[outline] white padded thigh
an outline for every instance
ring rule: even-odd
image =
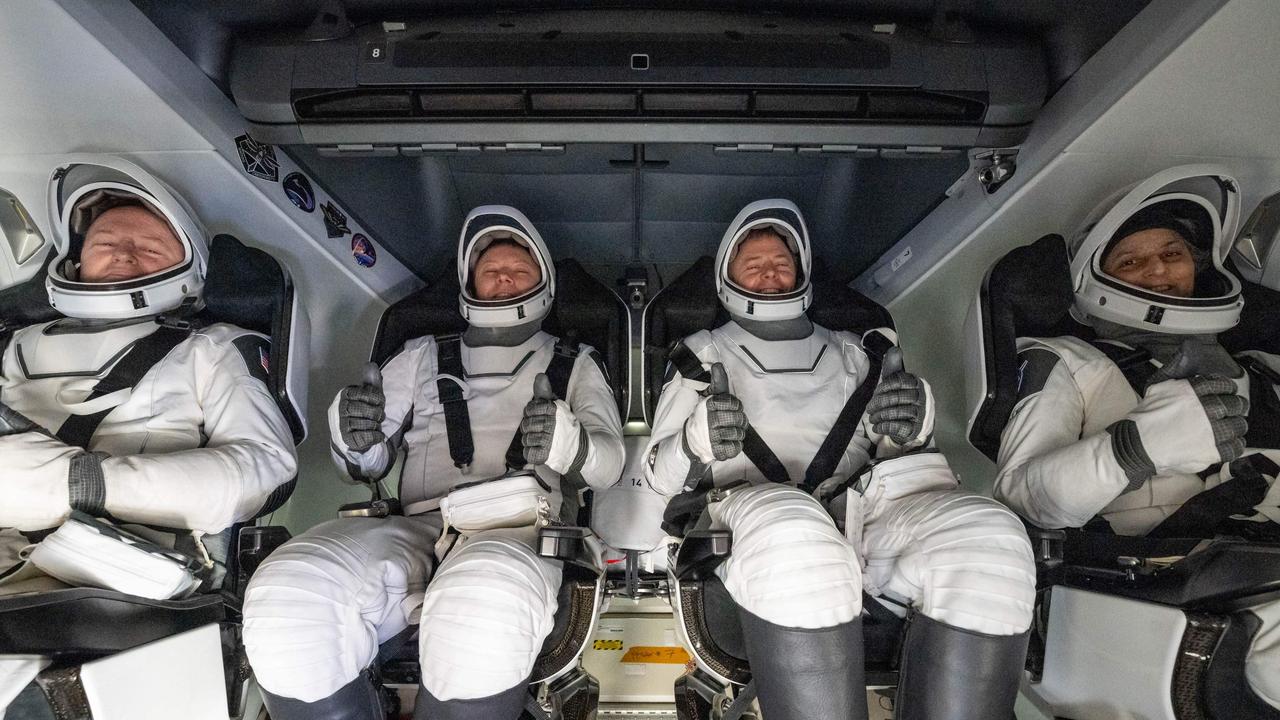
[[[294,538],[273,553],[255,573],[246,592],[244,608],[244,639],[249,660],[262,687],[275,694],[308,702],[323,699],[351,681],[376,658],[379,644],[405,629],[422,596],[433,563],[432,548],[439,530],[417,518],[390,517],[386,518],[347,518],[327,521]]]
[[[728,527],[733,533],[731,557],[715,571],[734,600],[751,613],[771,623],[788,627],[817,629],[847,623],[860,615],[862,584],[859,562],[854,549],[835,525],[827,511],[811,496],[791,486],[764,484],[734,492],[726,500],[708,506],[713,520],[719,527]]]
[[[488,697],[527,681],[543,643],[553,626],[562,571],[561,563],[538,557],[532,548],[537,536],[534,530],[491,530],[471,537],[448,555],[425,593],[421,619],[419,648],[423,686],[440,701]]]
[[[1280,709],[1280,601],[1273,601],[1252,610],[1262,621],[1262,626],[1254,638],[1245,662],[1245,676],[1251,688],[1266,702],[1273,707]]]
[[[994,635],[1017,635],[1030,627],[1035,586],[1035,571],[1030,543],[1020,519],[994,500],[957,489],[916,492],[896,499],[880,498],[869,504],[863,537],[867,588],[873,595],[884,594],[909,602],[929,617],[952,626]]]

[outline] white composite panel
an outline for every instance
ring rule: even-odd
[[[1070,236],[1084,216],[1113,192],[1171,166],[1193,162],[1223,163],[1241,181],[1245,216],[1266,196],[1280,189],[1280,88],[1273,69],[1280,63],[1280,13],[1274,0],[1155,0],[1086,63],[1044,108],[1019,156],[1017,175],[996,193],[988,197],[971,177],[885,255],[887,260],[911,246],[914,259],[877,284],[875,267],[859,278],[857,288],[890,305],[910,361],[930,380],[940,403],[938,439],[969,488],[989,490],[993,474],[992,465],[969,445],[963,434],[970,409],[964,400],[965,368],[951,359],[971,341],[962,325],[986,269],[1005,252],[1052,232]]]
[[[210,624],[82,665],[80,675],[93,717],[138,720],[169,720],[176,717],[185,720],[224,720],[228,717],[221,642],[218,625]],[[139,687],[138,679],[146,677],[145,687]]]
[[[1091,718],[1124,718],[1134,720],[1175,720],[1171,699],[1172,676],[1187,618],[1180,609],[1058,586],[1052,589],[1043,681],[1032,687],[1053,706],[1056,713],[1068,717]]]
[[[331,516],[340,502],[366,498],[365,493],[342,485],[328,457],[324,408],[335,392],[358,374],[359,365],[366,360],[381,311],[421,283],[385,250],[371,269],[356,265],[350,249],[351,235],[328,239],[319,207],[309,215],[293,206],[277,183],[245,174],[236,151],[235,138],[244,133],[244,122],[229,99],[127,0],[24,0],[4,9],[0,34],[0,187],[16,194],[48,237],[47,183],[50,172],[65,154],[76,152],[123,154],[164,179],[190,200],[212,234],[229,233],[270,252],[288,268],[313,325],[309,343],[294,349],[294,371],[309,366],[309,439],[300,450],[300,482],[293,501],[274,517],[296,532]],[[16,270],[0,262],[0,286],[31,274],[32,263]],[[281,179],[293,168],[292,161],[277,148]],[[317,205],[328,197],[321,187],[315,186]],[[362,232],[357,219],[349,218],[350,230]]]

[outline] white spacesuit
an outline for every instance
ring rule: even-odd
[[[797,207],[787,200],[769,200],[747,205],[727,230],[716,257],[717,295],[733,319],[722,327],[693,334],[672,354],[673,373],[659,400],[647,462],[647,480],[660,493],[685,499],[710,487],[731,490],[706,508],[712,524],[733,531],[732,555],[716,572],[739,607],[748,657],[764,714],[773,720],[866,717],[860,623],[863,590],[900,609],[913,608],[895,716],[899,718],[954,717],[990,718],[1010,715],[1024,656],[1034,594],[1034,570],[1029,543],[1018,519],[995,502],[961,490],[942,455],[930,449],[934,412],[928,384],[886,359],[884,376],[858,336],[813,325],[805,315],[811,299],[809,238]],[[764,229],[783,242],[798,260],[791,264],[796,280],[756,292],[736,282],[730,268],[743,247]],[[822,499],[840,494],[832,505],[846,526],[843,534],[815,492]],[[755,271],[755,261],[747,259],[744,271]]]
[[[1280,460],[1280,357],[1252,350],[1232,357],[1218,342],[1217,334],[1236,325],[1243,305],[1239,281],[1223,267],[1240,213],[1238,185],[1221,170],[1200,165],[1168,169],[1104,205],[1072,242],[1073,315],[1096,331],[1093,343],[1075,337],[1019,338],[1019,396],[1001,439],[995,495],[1037,525],[1053,528],[1086,526],[1125,535],[1210,538],[1216,533],[1280,540],[1280,485],[1274,482]],[[1188,249],[1194,292],[1174,294],[1163,259],[1128,283],[1104,271],[1104,262],[1127,237],[1172,232]],[[1264,621],[1246,662],[1245,674],[1252,688],[1268,703],[1280,708],[1280,602],[1252,610]]]
[[[252,518],[295,474],[296,458],[289,427],[263,381],[269,344],[262,336],[223,323],[189,330],[156,322],[160,314],[185,312],[198,306],[208,254],[206,233],[184,204],[155,178],[126,160],[94,158],[69,161],[54,173],[50,205],[58,254],[51,263],[46,283],[52,305],[68,317],[16,330],[4,349],[0,383],[0,403],[9,416],[0,425],[0,496],[0,527],[37,531],[58,526],[74,508],[127,521],[215,534],[235,523]],[[175,267],[120,283],[78,282],[75,274],[82,237],[94,219],[110,208],[139,202],[165,219],[183,245],[186,257]],[[138,382],[122,388],[102,387],[118,365],[147,360]],[[144,342],[159,335],[168,335],[157,347]]]
[[[535,554],[536,524],[474,532],[454,545],[432,577],[433,549],[442,533],[441,501],[457,517],[458,488],[529,465],[536,475],[543,511],[572,520],[579,487],[607,487],[620,476],[623,458],[620,419],[605,374],[589,346],[568,347],[539,329],[555,295],[554,271],[546,246],[530,222],[512,207],[486,206],[471,211],[463,226],[458,255],[461,312],[471,325],[463,335],[412,339],[374,377],[340,392],[329,411],[334,459],[357,480],[374,481],[387,474],[400,448],[407,450],[400,487],[406,516],[340,519],[326,522],[287,543],[259,568],[247,592],[244,641],[273,718],[383,718],[369,671],[381,643],[418,622],[422,682],[414,717],[513,719],[519,715],[534,662],[553,624],[562,567]],[[476,265],[496,241],[516,246],[535,263],[541,280],[525,292],[485,300],[476,288],[486,270]]]
[[[200,307],[208,253],[207,234],[186,205],[160,181],[127,160],[96,157],[71,158],[56,170],[51,181],[50,210],[56,253],[45,280],[50,303],[66,317],[0,334],[0,566],[10,582],[0,592],[55,586],[37,564],[16,564],[19,549],[64,523],[73,509],[127,523],[193,531],[164,533],[174,547],[188,551],[205,566],[208,585],[220,578],[218,563],[226,558],[226,529],[286,499],[297,467],[290,428],[265,384],[269,342],[263,336],[226,324],[190,327],[187,316]],[[175,265],[139,275],[138,227],[120,217],[144,218],[181,258]],[[97,243],[102,234],[115,281],[89,281],[81,275],[82,251],[88,235]],[[106,575],[129,576],[130,567],[104,568]]]

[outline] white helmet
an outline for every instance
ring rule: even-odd
[[[187,204],[160,180],[136,165],[121,158],[96,156],[73,156],[55,170],[50,181],[49,204],[54,241],[57,253],[50,263],[45,284],[51,306],[66,316],[89,319],[124,319],[151,316],[198,303],[204,283],[208,257],[208,235]],[[105,211],[117,206],[140,203],[166,221],[184,248],[184,259],[174,266],[152,274],[121,282],[92,283],[78,281],[79,257],[86,231],[93,221]]]
[[[1223,266],[1235,234],[1241,208],[1237,183],[1222,168],[1204,165],[1172,167],[1124,192],[1119,201],[1110,201],[1101,206],[1074,239],[1071,269],[1075,299],[1073,311],[1078,319],[1099,318],[1134,328],[1176,334],[1213,333],[1225,331],[1238,323],[1243,302],[1239,280]],[[1156,227],[1174,229],[1196,248],[1203,261],[1197,263],[1196,292],[1192,297],[1179,297],[1154,292],[1122,281],[1103,272],[1101,261],[1112,243],[1135,232]]]
[[[802,316],[811,305],[812,297],[811,270],[812,256],[806,227],[799,209],[793,202],[783,199],[772,199],[753,202],[741,210],[727,229],[716,255],[716,291],[722,305],[733,315],[759,320],[787,320]],[[752,230],[770,227],[781,236],[798,258],[798,270],[796,286],[791,292],[778,294],[763,294],[751,292],[735,284],[729,277],[729,266],[736,253],[737,246]]]
[[[461,290],[459,300],[461,314],[468,323],[480,327],[510,327],[541,319],[548,313],[555,296],[555,275],[550,253],[542,238],[525,215],[510,206],[489,205],[473,208],[463,223],[457,254],[458,278]],[[475,298],[470,276],[481,253],[496,240],[512,240],[529,250],[540,270],[541,280],[532,290],[518,297],[491,301],[486,301]]]

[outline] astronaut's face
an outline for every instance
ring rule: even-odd
[[[796,279],[796,262],[787,243],[775,233],[771,232],[751,233],[738,246],[737,252],[729,264],[729,280],[746,291],[761,294],[777,294],[789,292],[795,289]]]
[[[80,256],[79,280],[83,282],[100,283],[121,282],[152,274],[180,264],[185,256],[184,247],[168,224],[150,211],[138,206],[124,206],[107,210],[93,222],[86,233]]]
[[[1102,270],[1108,275],[1122,281],[1156,293],[1178,297],[1190,297],[1194,292],[1196,271],[1194,259],[1186,240],[1176,231],[1165,228],[1153,228],[1133,233],[1116,242],[1109,251],[1102,262]]]
[[[534,289],[541,280],[541,272],[538,264],[529,251],[523,247],[509,242],[500,242],[485,248],[476,263],[472,280],[476,298],[480,300],[503,300],[521,296]]]

